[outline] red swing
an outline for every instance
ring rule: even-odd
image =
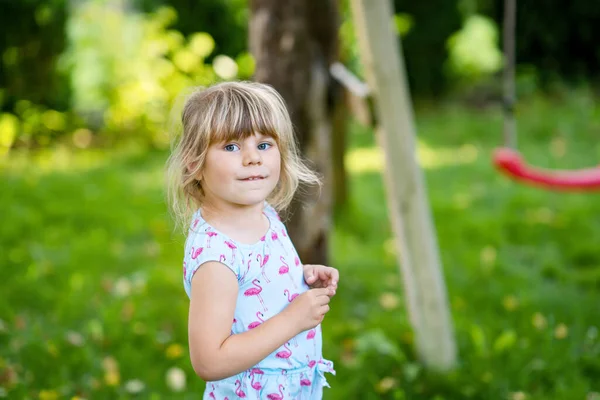
[[[505,59],[504,78],[504,90],[505,94],[504,101],[504,130],[505,146],[495,150],[493,154],[493,162],[498,170],[517,181],[536,186],[540,186],[550,190],[563,191],[589,191],[600,190],[600,166],[593,168],[578,170],[554,170],[538,168],[527,164],[515,149],[516,135],[516,126],[514,114],[515,90],[514,75],[515,65],[515,46],[516,0],[505,0],[504,30],[503,35]]]

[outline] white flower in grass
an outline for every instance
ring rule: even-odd
[[[126,278],[124,277],[120,277],[115,284],[114,289],[114,293],[117,297],[122,298],[128,296],[131,292],[131,285],[130,281]]]
[[[141,381],[137,379],[133,379],[126,382],[125,387],[125,389],[128,393],[133,394],[137,394],[141,392],[145,389],[145,384]]]
[[[184,372],[181,368],[173,367],[167,371],[166,378],[167,384],[169,388],[175,392],[180,392],[184,390],[186,386],[186,377]]]

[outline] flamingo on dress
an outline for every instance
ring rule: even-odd
[[[248,261],[247,265],[247,269],[241,278],[240,283],[240,284],[244,282],[245,278],[248,273],[250,269],[250,265],[252,258],[250,256],[252,256],[252,252],[251,254],[250,252]]]
[[[306,336],[306,339],[309,340],[313,340],[314,347],[314,351],[316,355],[316,341],[315,339],[316,331],[315,329],[311,329]]]
[[[203,252],[204,248],[202,247],[198,247],[200,248],[195,249],[195,247],[192,247],[191,252],[191,258],[193,259],[195,259]]]
[[[257,327],[265,321],[259,316],[265,316],[259,311],[256,312],[256,317],[257,317],[259,321],[255,321],[248,325],[248,330],[253,329]]]
[[[293,294],[287,289],[284,290],[284,295],[286,295],[288,299],[288,302],[292,302],[299,294],[297,293]],[[291,293],[291,297],[290,295]]]
[[[280,256],[280,259],[283,264],[279,269],[279,275],[288,274],[288,275],[290,278],[295,289],[296,288],[297,290],[297,287],[292,276],[289,273],[289,267],[285,260],[283,256]]]
[[[248,297],[253,296],[257,296],[260,302],[263,307],[264,311],[268,311],[268,310],[260,294],[262,291],[262,287],[258,284],[261,282],[257,279],[253,279],[252,284],[257,287],[247,289],[244,293],[244,296]]]
[[[240,398],[245,398],[246,396],[245,392],[241,389],[241,382],[240,380],[236,380],[235,384],[236,386],[235,394]]]
[[[232,253],[232,258],[231,262],[233,263],[235,259],[235,252],[234,252],[237,248],[234,243],[233,243],[229,241],[225,240],[224,243],[231,249]]]
[[[264,268],[269,259],[269,255],[267,253],[264,257],[260,254],[258,254],[257,257],[257,261],[259,261],[260,265],[261,270],[262,268],[262,274],[268,284],[270,281],[266,275],[265,272],[265,268]]]
[[[304,373],[301,373],[301,377],[300,384],[302,386],[311,386],[312,382],[309,379],[305,378],[304,377]]]
[[[289,360],[292,354],[292,351],[287,347],[289,343],[285,344],[283,346],[286,350],[281,351],[277,353],[276,352],[276,357],[280,359],[285,359],[291,367],[292,365],[290,360]]]
[[[207,242],[207,246],[205,247],[210,248],[211,246],[210,247],[211,238],[218,235],[217,234],[217,233],[213,231],[208,230],[207,232],[206,230],[206,234],[208,237]]]
[[[283,385],[280,384],[279,387],[279,393],[272,393],[267,395],[267,398],[270,400],[283,400],[283,395],[282,388],[283,390]]]
[[[261,383],[257,381],[257,382],[254,381],[255,375],[253,374],[251,374],[251,384],[252,388],[258,391],[259,391],[263,388],[262,387]]]

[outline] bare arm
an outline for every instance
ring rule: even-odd
[[[256,328],[240,334],[230,335],[238,291],[238,285],[235,275],[223,264],[212,261],[204,264],[197,270],[192,280],[192,292],[189,311],[188,331],[191,363],[196,374],[206,381],[215,381],[235,375],[254,366],[301,331],[287,313],[281,313],[269,319]]]

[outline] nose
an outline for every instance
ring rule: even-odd
[[[260,153],[258,149],[254,146],[251,146],[245,149],[244,150],[244,156],[243,161],[244,165],[260,165],[262,162],[262,158]]]

